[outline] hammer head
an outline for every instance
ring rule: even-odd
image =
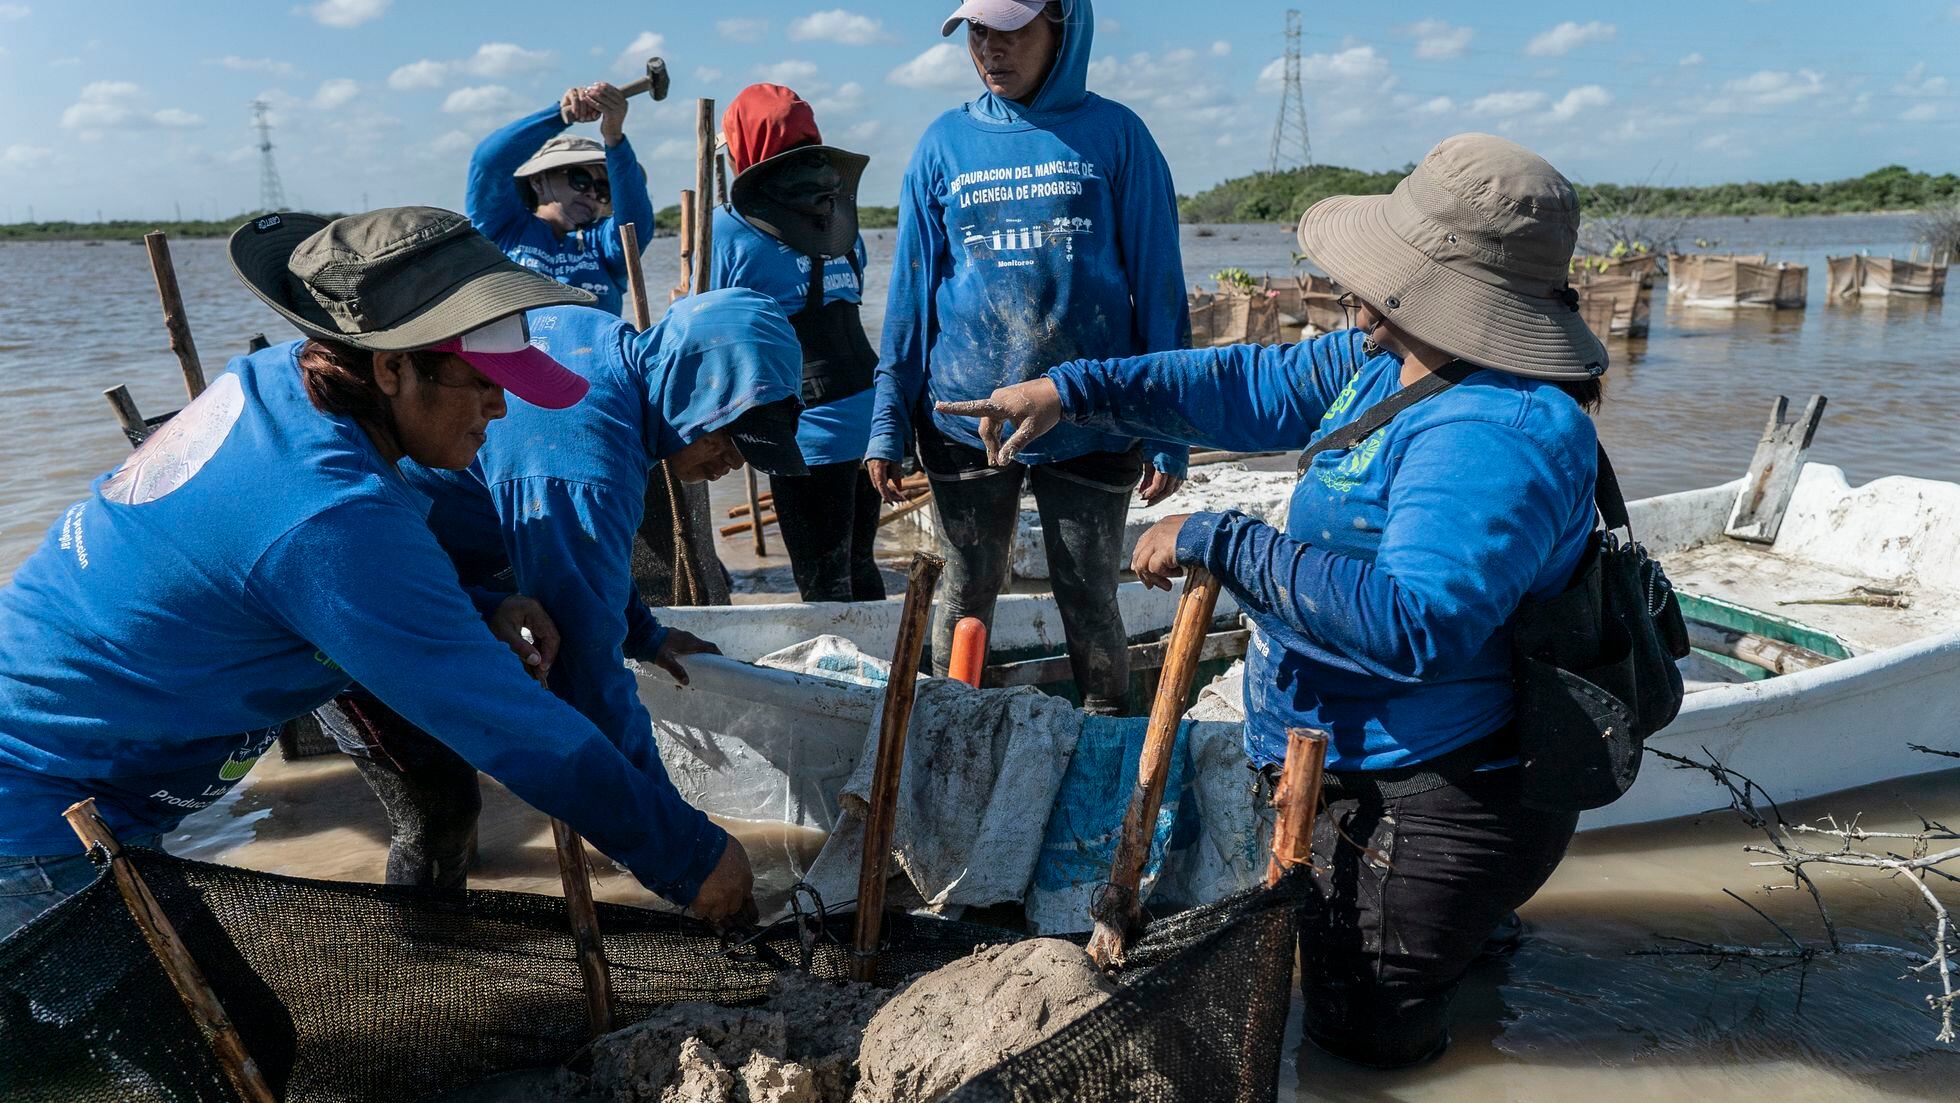
[[[647,86],[653,99],[657,101],[665,100],[670,88],[670,79],[664,59],[659,57],[650,57],[646,63],[646,76]]]

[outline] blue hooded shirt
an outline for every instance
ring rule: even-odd
[[[213,802],[244,776],[282,722],[325,704],[354,680],[541,811],[564,820],[668,900],[688,903],[722,848],[703,858],[676,845],[697,830],[661,782],[628,758],[586,718],[537,686],[519,660],[487,628],[427,525],[428,502],[387,464],[355,421],[318,412],[304,392],[294,342],[245,356],[58,520],[0,598],[0,855],[69,854],[76,844],[60,813],[71,803],[92,795],[112,830],[131,836],[171,830],[182,817]]]
[[[645,173],[626,138],[606,148],[605,161],[615,214],[592,225],[561,237],[554,228],[527,208],[513,174],[547,141],[566,129],[557,103],[492,133],[476,149],[470,162],[465,209],[474,226],[516,262],[561,282],[590,292],[599,297],[599,308],[620,315],[626,278],[626,259],[617,228],[622,221],[634,224],[642,248],[651,241],[655,224]]]
[[[1284,533],[1238,512],[1192,514],[1179,531],[1177,560],[1212,570],[1255,624],[1245,672],[1246,748],[1255,766],[1283,761],[1290,726],[1330,731],[1329,770],[1380,770],[1425,762],[1495,732],[1511,720],[1514,702],[1508,621],[1525,595],[1546,598],[1564,590],[1595,526],[1596,433],[1584,411],[1554,383],[1485,370],[1405,411],[1354,447],[1318,453],[1294,489]],[[1071,363],[1052,370],[1068,420],[1116,431],[1157,432],[1196,446],[1238,451],[1304,448],[1400,389],[1401,361],[1386,351],[1368,355],[1360,331],[1346,329],[1303,344],[1195,350],[1113,361]]]
[[[1038,95],[1026,106],[989,94],[938,117],[920,140],[902,182],[898,233],[878,375],[868,457],[898,461],[910,447],[912,417],[930,415],[946,438],[978,449],[977,421],[920,409],[923,401],[975,400],[1064,362],[1184,348],[1190,343],[1175,194],[1168,166],[1146,127],[1129,109],[1086,91],[1094,23],[1091,0],[1062,0],[1065,21],[1057,57]],[[1029,464],[1065,460],[1093,452],[1129,450],[1136,437],[1065,424],[1019,457]],[[1182,476],[1189,450],[1180,443],[1151,442],[1144,449],[1155,468]]]
[[[758,229],[725,205],[714,212],[714,261],[711,272],[712,287],[749,287],[773,298],[786,316],[802,312],[808,304],[811,259]],[[796,439],[807,464],[814,465],[860,461],[866,454],[874,392],[870,390],[802,410]],[[862,303],[863,273],[868,262],[862,236],[854,246],[855,266],[850,257],[832,257],[824,265],[824,302]]]
[[[643,332],[597,309],[561,306],[528,313],[531,343],[589,381],[585,400],[566,410],[548,411],[509,396],[507,417],[491,424],[475,465],[460,473],[401,464],[409,483],[435,501],[429,522],[459,563],[508,562],[517,590],[541,601],[561,632],[561,648],[551,673],[551,688],[601,730],[655,787],[665,822],[685,825],[669,838],[674,859],[697,886],[720,857],[720,829],[684,801],[665,773],[628,659],[652,660],[666,636],[637,594],[631,574],[631,545],[641,523],[650,467],[706,434],[729,425],[748,409],[800,394],[801,354],[794,332],[773,301],[754,291],[733,289],[692,296],[674,303],[660,323]]]

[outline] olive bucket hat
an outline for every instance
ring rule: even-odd
[[[375,351],[403,351],[440,348],[456,353],[520,399],[545,408],[574,405],[586,392],[586,381],[527,343],[521,313],[539,307],[592,304],[596,297],[517,265],[457,213],[428,206],[384,209],[334,220],[301,213],[268,214],[242,225],[228,241],[234,274],[255,294],[307,335]]]
[[[1337,282],[1377,309],[1396,327],[1429,344],[1479,366],[1537,378],[1572,381],[1601,375],[1608,366],[1607,351],[1583,320],[1568,276],[1580,222],[1579,198],[1571,183],[1544,159],[1510,140],[1469,132],[1445,139],[1387,196],[1334,196],[1316,203],[1300,218],[1298,237],[1302,252]]]

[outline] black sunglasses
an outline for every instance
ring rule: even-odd
[[[610,200],[610,188],[608,179],[596,176],[584,168],[575,166],[565,170],[566,183],[574,191],[608,201]]]

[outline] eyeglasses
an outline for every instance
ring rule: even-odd
[[[609,180],[604,177],[596,176],[584,168],[575,166],[565,170],[565,179],[568,186],[573,190],[582,194],[590,195],[603,201],[610,201]]]
[[[1363,304],[1356,294],[1350,290],[1339,295],[1336,300],[1337,306],[1343,311],[1345,325],[1352,329],[1355,325],[1355,314]]]

